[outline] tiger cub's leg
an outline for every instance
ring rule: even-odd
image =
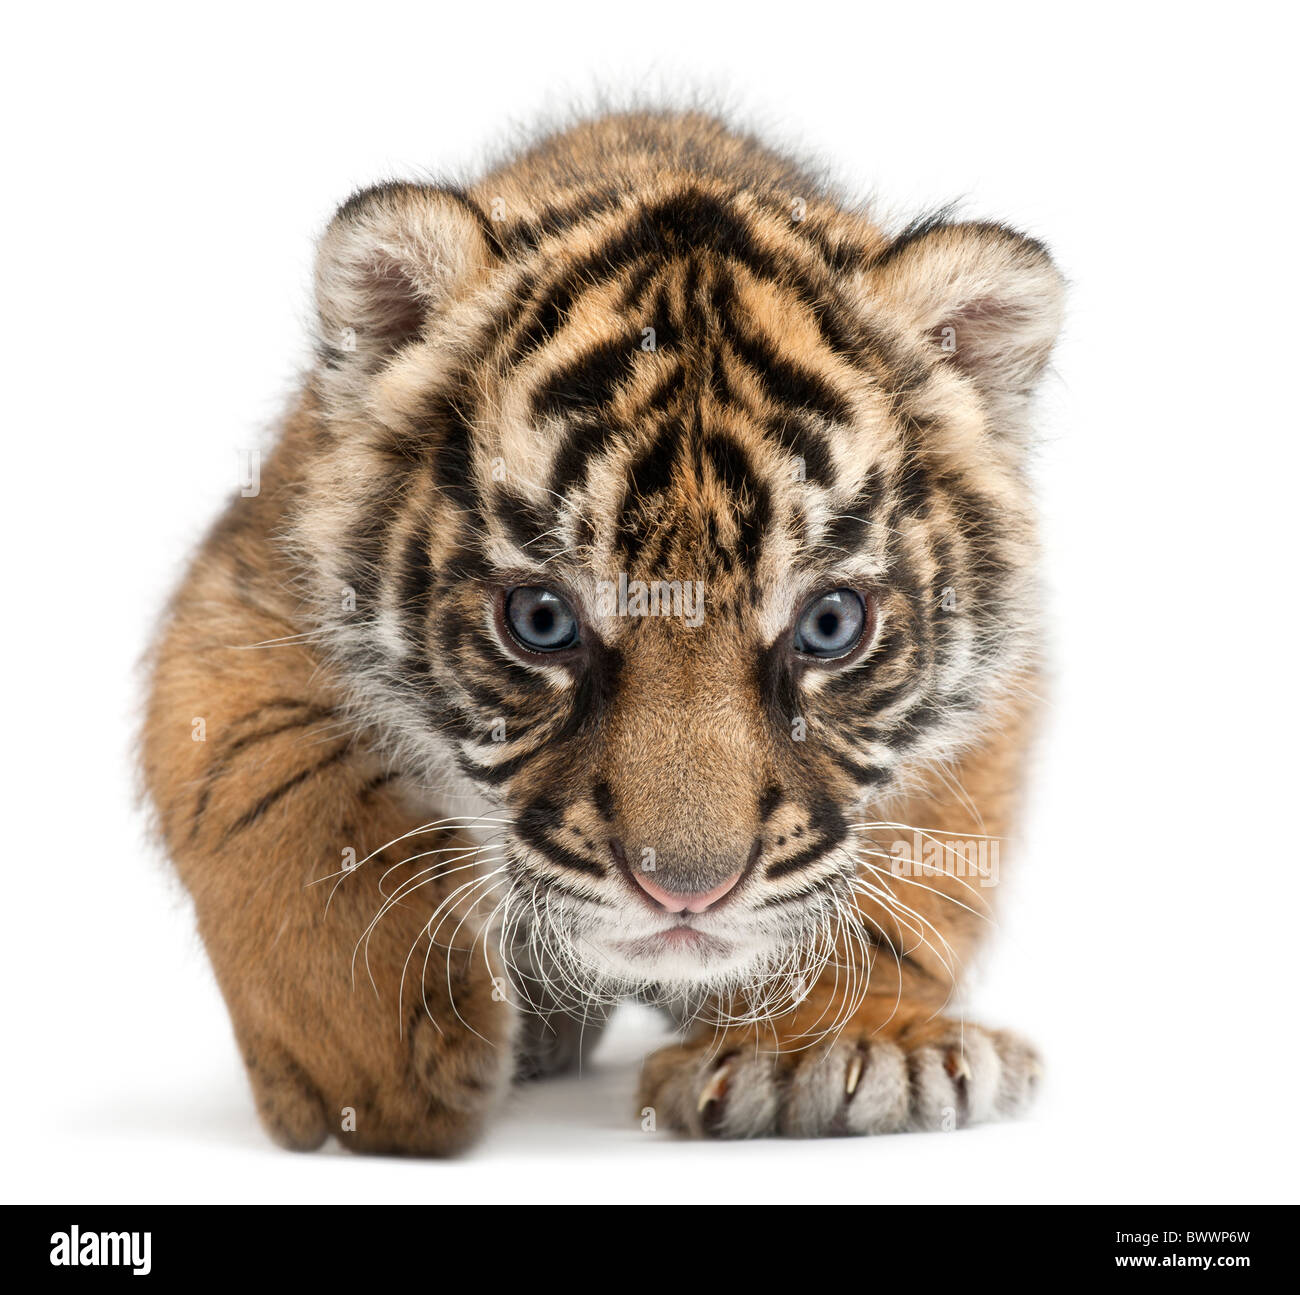
[[[1014,1034],[965,1021],[952,1002],[971,956],[991,927],[992,898],[1001,875],[1000,846],[1009,828],[1027,720],[1020,720],[957,766],[951,775],[914,794],[890,816],[917,829],[882,823],[866,827],[856,838],[859,883],[851,898],[858,938],[845,941],[792,1010],[753,1027],[721,1029],[701,1024],[685,1041],[653,1054],[645,1064],[639,1106],[654,1108],[657,1124],[691,1134],[730,1137],[856,1134],[951,1128],[1018,1114],[1029,1105],[1040,1069],[1034,1049]]]
[[[779,1134],[800,1137],[950,1129],[1022,1113],[1031,1099],[1040,1067],[1033,1048],[1016,1036],[874,995],[857,1009],[842,1030],[821,1033],[811,1017],[774,1023],[775,1029],[701,1030],[692,1038],[656,1053],[645,1062],[639,1106],[652,1109],[660,1126],[697,1136],[744,1138]]]
[[[491,944],[474,938],[501,891],[464,838],[439,829],[406,836],[421,825],[373,759],[340,721],[323,667],[299,647],[240,652],[233,644],[265,641],[285,634],[283,625],[242,613],[233,621],[212,616],[219,587],[199,602],[203,616],[188,620],[183,604],[160,648],[147,721],[144,768],[169,852],[194,899],[200,931],[229,1010],[263,1123],[276,1142],[295,1149],[313,1149],[333,1133],[343,1145],[364,1151],[433,1154],[453,1152],[472,1142],[510,1081],[515,1022]]]
[[[578,992],[565,988],[564,977],[539,945],[527,944],[512,951],[512,978],[521,1009],[516,1048],[516,1078],[522,1080],[540,1079],[579,1070],[602,1036],[614,1008],[609,1002],[587,999]]]
[[[1022,1113],[1029,1106],[1041,1067],[1034,1049],[1012,1032],[990,1029],[964,1020],[948,1005],[949,978],[901,943],[891,952],[878,947],[871,954],[870,993],[855,993],[848,968],[861,950],[845,950],[836,969],[824,971],[795,1009],[760,1025],[721,1029],[701,1023],[685,1041],[654,1053],[644,1064],[639,1104],[643,1116],[650,1107],[659,1126],[698,1136],[745,1138],[771,1135],[822,1136],[950,1129]]]

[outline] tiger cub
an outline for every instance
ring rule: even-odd
[[[603,116],[546,138],[468,188],[386,183],[349,198],[325,230],[316,260],[317,358],[265,461],[256,461],[174,597],[154,653],[141,759],[159,830],[193,901],[267,1132],[281,1145],[444,1155],[471,1144],[515,1078],[568,1067],[619,999],[650,998],[678,1014],[681,1040],[649,1057],[630,1120],[705,1137],[838,1135],[952,1127],[1020,1112],[1035,1086],[1036,1055],[1014,1035],[966,1023],[949,1004],[985,931],[1032,717],[1036,662],[1035,523],[1025,474],[1031,398],[1061,322],[1062,279],[1041,245],[1002,226],[929,220],[891,237],[794,162],[703,114],[641,112]]]

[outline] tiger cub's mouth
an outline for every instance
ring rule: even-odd
[[[623,866],[586,894],[517,879],[523,903],[541,929],[533,932],[545,947],[566,947],[572,955],[562,960],[571,980],[590,984],[655,985],[682,991],[767,983],[790,970],[786,963],[809,969],[826,953],[824,933],[832,927],[836,891],[832,876],[799,894],[780,899],[766,892],[756,855],[744,868],[706,891],[675,890]]]
[[[707,934],[690,925],[688,921],[679,921],[654,934],[633,940],[619,941],[616,946],[620,953],[634,960],[655,960],[672,951],[690,952],[707,961],[712,958],[723,957],[730,953],[732,945],[718,937]]]
[[[743,976],[763,958],[764,946],[751,935],[741,932],[724,935],[704,931],[686,922],[679,922],[649,933],[631,936],[591,934],[576,941],[579,954],[588,964],[593,975],[618,980],[652,980],[660,984],[690,987]]]
[[[652,873],[630,867],[622,850],[615,849],[620,875],[627,883],[627,903],[633,912],[665,923],[651,933],[611,942],[616,954],[638,965],[676,961],[706,969],[711,965],[726,964],[746,943],[746,939],[732,932],[726,914],[720,918],[717,911],[742,898],[760,852],[757,841],[744,867],[705,891],[675,891],[659,884]],[[700,929],[705,924],[727,928],[726,938],[716,930]]]

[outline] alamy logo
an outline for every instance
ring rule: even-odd
[[[53,1266],[105,1266],[130,1267],[135,1275],[148,1275],[151,1270],[151,1232],[83,1232],[75,1225],[67,1232],[52,1233],[50,1261]]]
[[[901,838],[890,845],[889,871],[895,876],[908,879],[944,874],[955,878],[972,880],[981,887],[997,886],[1000,874],[999,840],[989,837],[966,839],[946,836],[942,839],[915,831],[910,841]]]
[[[628,580],[626,573],[620,573],[617,582],[602,581],[597,584],[596,608],[600,616],[680,617],[691,628],[700,627],[704,617],[704,600],[703,581],[654,581]]]

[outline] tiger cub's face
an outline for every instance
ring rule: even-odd
[[[1039,245],[993,226],[935,226],[891,242],[830,212],[795,223],[777,203],[693,181],[623,207],[493,228],[462,196],[402,185],[368,192],[345,207],[324,238],[318,272],[324,355],[316,386],[323,426],[293,538],[310,567],[319,613],[362,713],[402,766],[434,788],[448,786],[448,770],[497,804],[484,858],[506,868],[513,894],[506,910],[569,976],[688,987],[757,978],[829,935],[853,862],[851,827],[990,724],[1033,650],[1032,529],[1020,463],[1025,405],[1057,331],[1061,282]]]

